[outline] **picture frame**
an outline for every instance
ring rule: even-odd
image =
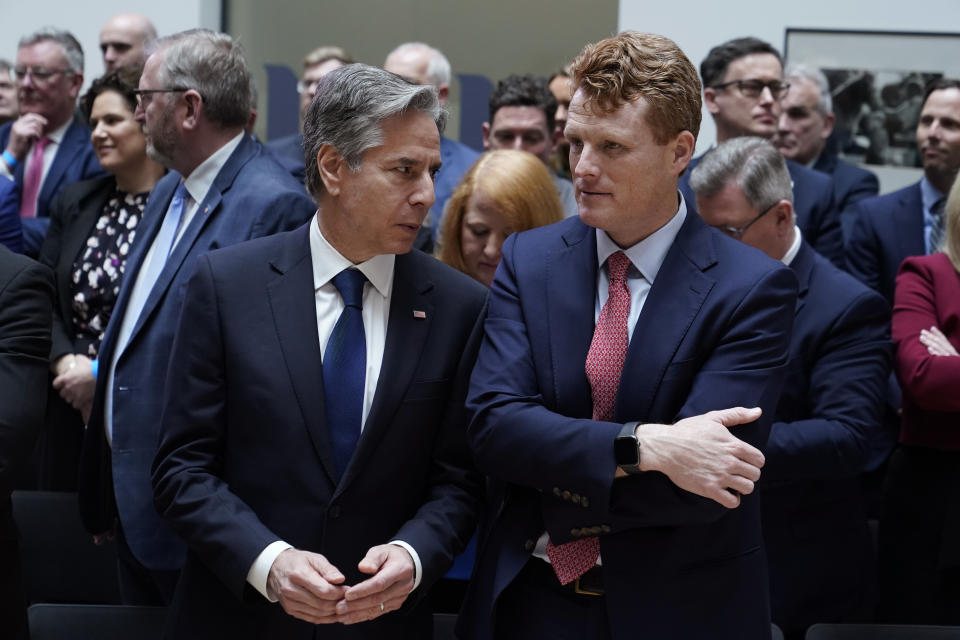
[[[833,142],[840,156],[854,163],[895,167],[920,167],[915,138],[916,127],[927,83],[942,77],[960,78],[960,33],[911,32],[786,28],[784,54],[786,64],[801,64],[823,70],[830,85],[836,119]]]

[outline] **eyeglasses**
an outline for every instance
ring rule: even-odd
[[[24,81],[29,74],[35,82],[42,83],[48,81],[55,75],[60,74],[73,75],[74,72],[68,69],[49,69],[41,67],[28,67],[18,66],[14,68],[14,72],[18,81]]]
[[[143,97],[155,94],[185,92],[191,90],[186,88],[168,88],[166,89],[137,89],[132,92],[136,99],[138,106],[143,107]]]
[[[774,99],[779,99],[783,97],[791,85],[778,80],[770,81],[764,81],[757,79],[746,79],[744,80],[736,80],[712,86],[715,89],[724,89],[731,86],[736,86],[739,91],[744,97],[751,98],[759,98],[765,88],[768,89]]]
[[[309,80],[311,81],[302,80],[298,81],[297,85],[297,89],[298,93],[303,93],[308,90],[312,92],[316,89],[320,81],[319,78],[315,80]]]
[[[718,225],[714,227],[735,239],[740,240],[749,228],[774,208],[780,202],[778,201],[764,210],[745,225],[740,227],[737,227]]]

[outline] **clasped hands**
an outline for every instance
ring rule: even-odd
[[[96,380],[93,376],[90,359],[80,354],[68,354],[58,359],[52,367],[55,377],[52,384],[53,387],[67,403],[80,412],[84,423],[88,422],[96,386]]]
[[[398,545],[385,544],[372,547],[358,565],[359,571],[372,577],[352,586],[344,585],[345,576],[321,554],[289,548],[278,555],[271,568],[267,580],[267,590],[271,597],[277,598],[286,613],[301,620],[315,624],[329,624],[333,623],[352,624],[371,620],[386,613],[400,608],[414,587],[414,561],[408,552]]]

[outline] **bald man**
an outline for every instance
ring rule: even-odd
[[[146,59],[144,52],[145,44],[157,38],[157,31],[149,19],[142,15],[133,13],[126,13],[116,15],[109,19],[100,31],[100,48],[102,53],[105,72],[109,72],[119,67],[142,67]]]

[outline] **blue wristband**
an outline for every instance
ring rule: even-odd
[[[90,361],[90,365],[92,374],[95,380],[97,379],[98,375],[98,360],[95,359]]]
[[[4,150],[0,156],[6,164],[7,164],[11,171],[15,169],[18,163],[15,157],[8,151]]]

